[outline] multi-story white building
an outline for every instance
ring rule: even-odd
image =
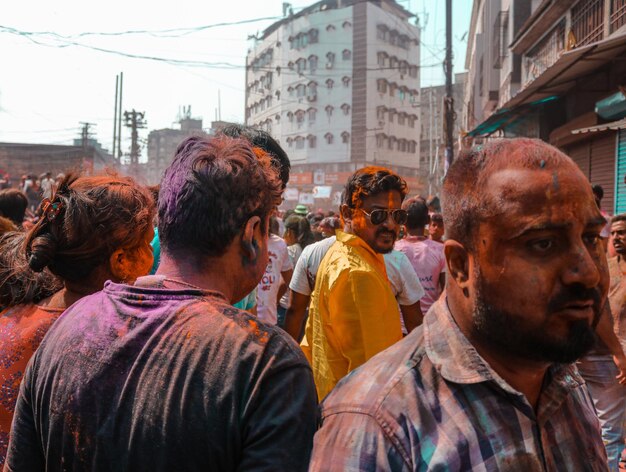
[[[291,14],[265,30],[247,56],[246,81],[246,124],[260,127],[271,133],[287,151],[296,173],[302,169],[343,172],[374,163],[417,169],[419,165],[419,27],[408,22],[414,15],[392,0],[323,0],[295,14]]]

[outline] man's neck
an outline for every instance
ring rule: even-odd
[[[155,275],[163,276],[174,281],[180,281],[197,287],[204,290],[216,291],[224,295],[227,299],[233,303],[239,300],[232,301],[235,284],[222,264],[204,263],[200,269],[197,262],[184,257],[172,257],[166,254],[162,254],[159,266]]]
[[[424,237],[424,229],[422,228],[412,228],[414,229],[407,228],[407,233],[409,236],[418,237]]]
[[[453,297],[449,293],[447,298],[449,311],[463,334],[489,366],[506,382],[516,390],[523,394],[536,412],[545,376],[550,364],[546,362],[537,362],[502,353],[474,339],[472,333],[470,317],[463,318],[454,314],[470,308],[466,303],[456,304]]]

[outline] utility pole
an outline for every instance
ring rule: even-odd
[[[116,159],[117,135],[118,104],[119,81],[119,77],[120,76],[116,75],[115,98],[114,112],[113,135],[112,155],[114,160]]]
[[[144,120],[145,116],[145,112],[138,112],[133,109],[131,112],[126,111],[124,112],[125,126],[131,129],[131,143],[130,158],[131,174],[135,177],[137,176],[139,156],[140,154],[140,149],[138,141],[138,129],[146,128],[146,123]]]
[[[120,72],[119,77],[119,95],[118,114],[118,118],[117,123],[118,127],[117,134],[117,157],[120,164],[121,164],[122,155],[121,148],[121,139],[122,105],[122,101],[123,79],[123,72]]]
[[[454,102],[452,88],[452,70],[453,72],[452,55],[452,0],[446,0],[446,54],[444,64],[444,69],[446,81],[445,86],[444,111],[445,115],[445,123],[444,127],[445,135],[445,172],[453,161],[453,147],[454,117]]]
[[[94,125],[93,123],[85,122],[79,122],[82,126],[81,131],[81,144],[84,152],[85,151],[86,151],[89,144],[89,140],[92,136],[91,132],[90,134],[89,128]]]

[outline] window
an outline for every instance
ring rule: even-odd
[[[290,85],[287,89],[289,97],[293,97],[294,95],[294,88],[291,86]]]
[[[406,152],[407,148],[407,143],[406,139],[400,139],[398,142],[398,150],[402,152]]]
[[[317,83],[314,81],[312,81],[308,83],[308,92],[307,96],[310,101],[314,101],[316,99],[317,91]]]
[[[391,97],[395,96],[396,91],[398,86],[397,85],[396,83],[392,83],[390,84],[389,85],[389,94]]]
[[[351,58],[351,51],[347,49],[344,49],[342,52],[342,59],[345,60],[350,60]]]
[[[333,142],[334,137],[332,133],[329,132],[324,135],[324,139],[325,138],[327,144],[332,144]]]
[[[293,114],[290,110],[289,112],[287,112],[288,121],[291,123],[293,123]]]
[[[281,95],[280,91],[277,90],[275,93],[276,98],[279,102],[280,98],[280,94]]]
[[[394,109],[389,109],[388,112],[388,121],[391,123],[395,122],[394,121],[394,116],[397,115],[397,111]]]
[[[287,143],[289,148],[293,147],[293,139],[290,137],[289,136],[286,140]]]
[[[408,125],[410,128],[414,128],[415,123],[416,119],[416,115],[409,115],[408,118]]]
[[[401,125],[405,125],[406,115],[406,113],[402,112],[398,114],[398,124]]]
[[[279,66],[277,66],[275,70],[276,70],[278,76],[280,76],[281,71],[281,67]]]
[[[330,24],[326,27],[326,31],[331,32],[336,30],[335,26],[331,24]]]
[[[396,144],[397,138],[396,138],[393,136],[389,137],[389,138],[387,142],[388,144],[388,150],[394,150]]]
[[[266,104],[268,108],[272,106],[272,96],[270,95],[269,94],[266,98]]]
[[[409,69],[409,73],[410,77],[415,78],[417,77],[418,67],[416,66],[410,66]]]
[[[318,63],[318,58],[316,55],[312,55],[308,57],[309,65],[309,69],[311,73],[314,73],[316,71]]]
[[[412,140],[408,142],[408,152],[413,153],[417,152],[416,151],[416,141]]]
[[[314,108],[309,108],[308,111],[308,119],[310,123],[314,123],[316,118],[316,109]]]
[[[385,67],[387,61],[388,55],[387,53],[383,52],[378,52],[377,55],[377,62],[378,66],[383,67]]]
[[[388,29],[386,25],[377,25],[377,39],[381,40],[386,41],[387,37],[387,33]]]
[[[327,105],[325,108],[326,113],[329,119],[331,117],[334,109],[335,108],[331,105]]]
[[[392,30],[389,35],[389,43],[393,45],[396,45],[398,41],[398,33],[396,30]]]
[[[327,69],[331,69],[333,67],[335,58],[335,54],[331,52],[328,52],[326,56],[327,61],[326,66]]]
[[[298,97],[304,97],[306,94],[306,88],[304,84],[300,84],[296,86],[297,96]]]
[[[306,71],[306,63],[307,61],[303,58],[301,58],[296,61],[296,69],[298,73],[302,73],[305,69]]]
[[[376,143],[378,148],[383,148],[385,144],[386,136],[384,133],[378,133],[376,136]]]
[[[401,61],[400,64],[399,69],[400,67],[400,72],[402,75],[406,75],[408,72],[409,66],[408,62],[404,61]]]
[[[346,76],[345,75],[342,79],[342,80],[344,87],[349,87],[349,86],[351,79],[350,77]]]
[[[334,83],[333,79],[330,79],[330,78],[326,80],[326,83],[327,89],[332,89],[334,84]]]
[[[389,67],[392,69],[393,69],[397,68],[398,62],[398,61],[397,57],[393,56],[390,59],[389,63]]]
[[[292,70],[294,69],[294,63],[291,61],[289,61],[288,66],[289,69]]]
[[[315,148],[316,146],[316,136],[312,135],[308,135],[307,137],[308,141],[308,144],[309,148]]]
[[[377,91],[380,93],[386,93],[387,89],[387,81],[384,79],[377,79]]]
[[[281,117],[280,114],[276,114],[275,116],[275,120],[278,125],[280,122]]]
[[[318,42],[318,30],[316,29],[311,29],[310,31],[309,29],[308,35],[309,43],[313,44]]]
[[[350,111],[350,107],[351,108],[349,104],[345,104],[345,103],[341,105],[341,108],[344,114],[345,115],[349,115]]]
[[[342,27],[345,29],[346,28],[350,28],[352,25],[353,24],[349,21],[345,21],[342,23]]]
[[[385,114],[387,110],[388,109],[384,106],[378,106],[376,110],[377,115],[377,119],[381,121],[385,119]]]
[[[295,138],[296,145],[296,149],[304,149],[305,138],[301,136],[299,136]]]
[[[398,45],[400,48],[407,49],[409,48],[410,40],[411,39],[407,36],[403,34],[400,34],[398,38]]]
[[[341,133],[342,143],[349,143],[350,137],[350,133],[349,133],[345,131]]]
[[[296,121],[299,126],[303,124],[304,120],[305,112],[302,110],[297,110],[295,116],[296,114]]]
[[[406,98],[406,94],[407,90],[406,87],[403,86],[398,89],[397,97],[401,100],[403,100]]]

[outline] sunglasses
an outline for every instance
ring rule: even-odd
[[[385,222],[391,214],[393,220],[396,224],[401,225],[405,224],[407,220],[408,214],[406,210],[400,209],[389,210],[387,209],[378,209],[372,210],[370,214],[364,210],[359,208],[369,219],[373,225],[379,225]]]

